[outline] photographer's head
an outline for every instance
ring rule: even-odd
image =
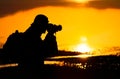
[[[35,23],[39,23],[37,24],[41,23],[44,23],[45,24],[49,22],[48,19],[48,17],[42,14],[39,14],[35,17],[34,22]]]
[[[35,18],[32,24],[31,23],[31,27],[30,27],[24,32],[27,34],[31,36],[41,36],[41,34],[46,32],[47,30],[49,34],[53,34],[57,32],[62,30],[62,26],[61,25],[57,25],[49,23],[48,18],[48,17],[42,14],[38,14]]]
[[[42,33],[46,33],[45,32],[47,28],[48,24],[49,20],[48,22],[48,17],[42,14],[40,14],[36,16],[34,20],[34,24],[39,25],[41,26],[38,26],[38,30],[42,32]]]

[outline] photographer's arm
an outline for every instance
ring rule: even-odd
[[[53,34],[55,33],[48,32],[48,33],[45,38],[44,41],[45,52],[45,56],[49,57],[47,56],[53,56],[57,54],[58,52],[58,48],[56,38],[57,37]]]

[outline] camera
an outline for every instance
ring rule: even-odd
[[[47,31],[50,32],[55,33],[62,30],[62,25],[58,25],[50,23],[48,25]]]

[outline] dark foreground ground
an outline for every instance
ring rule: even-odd
[[[114,70],[80,70],[75,68],[67,67],[50,66],[45,66],[45,68],[44,72],[40,73],[42,72],[38,72],[38,75],[34,73],[33,73],[30,75],[29,76],[30,76],[29,79],[120,79],[120,73],[117,69],[116,71]],[[11,67],[13,68],[9,68],[1,69],[0,72],[0,79],[28,79],[28,77],[27,78],[24,76],[28,75],[28,74],[17,72],[17,67]]]
[[[63,64],[66,64],[61,66],[59,65],[46,65],[40,70],[36,73],[32,72],[30,73],[29,71],[25,73],[24,70],[24,68],[22,72],[20,72],[18,67],[9,67],[0,69],[0,79],[120,79],[120,57],[116,56],[99,56],[97,57],[93,57],[86,59],[88,60],[77,58],[70,58],[64,59],[66,58],[55,60],[58,61],[63,61],[63,59],[65,63]],[[82,69],[81,64],[84,64],[85,68],[83,68]]]

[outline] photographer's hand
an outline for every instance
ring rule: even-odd
[[[53,24],[49,24],[49,26],[47,30],[48,32],[48,34],[54,34],[55,32],[55,28],[54,30],[55,25]]]

